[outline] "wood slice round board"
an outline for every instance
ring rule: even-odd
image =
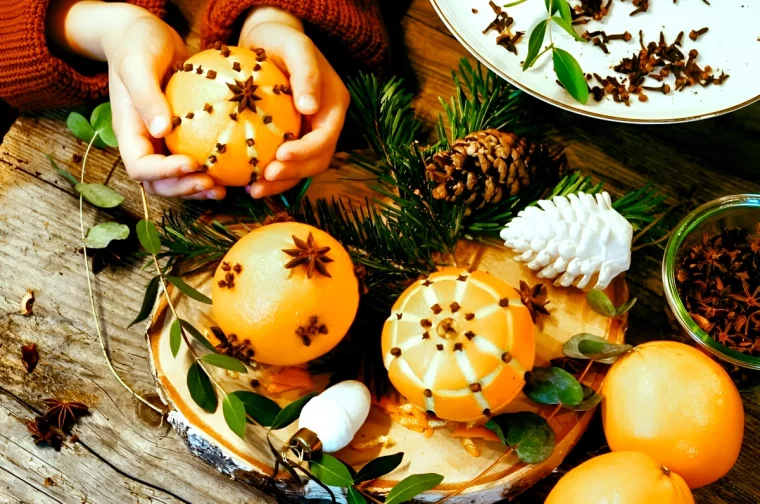
[[[173,317],[163,296],[158,304],[147,333],[153,369],[161,396],[170,407],[169,420],[185,439],[191,450],[224,473],[270,492],[274,460],[267,441],[265,429],[248,424],[245,441],[235,435],[224,422],[221,404],[214,414],[206,413],[192,401],[186,383],[187,372],[192,361],[186,345],[182,344],[176,358],[170,353],[169,334]],[[403,462],[396,470],[381,479],[371,482],[366,490],[381,497],[398,482],[411,474],[436,473],[445,476],[442,485],[416,498],[421,502],[434,502],[472,480],[507,451],[507,447],[497,442],[474,440],[481,455],[473,457],[447,429],[436,430],[430,437],[395,423],[385,410],[373,404],[369,417],[350,445],[334,455],[357,468],[377,456],[405,452]],[[517,495],[554,470],[562,461],[585,431],[594,411],[576,412],[563,409],[548,422],[556,433],[557,445],[552,455],[544,462],[534,465],[521,463],[513,452],[474,485],[448,503],[490,503]],[[607,318],[592,311],[585,299],[585,293],[575,288],[558,288],[543,280],[547,284],[550,316],[543,316],[537,321],[536,366],[548,366],[550,360],[562,356],[562,344],[575,334],[586,332],[606,337],[610,342],[623,343],[627,317]],[[455,255],[458,265],[488,272],[517,287],[521,279],[532,285],[541,281],[526,267],[513,259],[514,255],[504,247],[461,241]],[[282,369],[254,364],[245,375],[214,368],[210,370],[226,391],[248,390],[267,395],[282,406],[305,394],[308,390],[293,390],[277,394],[265,394],[267,381]],[[203,331],[215,325],[211,306],[197,302],[170,287],[170,292],[179,316]],[[327,493],[313,482],[303,485],[290,479],[282,470],[277,479],[277,487],[285,496],[295,499],[327,499]],[[555,408],[537,405],[521,394],[508,407],[506,412],[534,411],[547,418]],[[622,277],[618,277],[606,291],[616,305],[622,304],[628,297],[627,285]],[[594,363],[582,382],[598,391],[608,366]],[[210,297],[212,276],[210,272],[184,278],[191,285]],[[352,447],[382,435],[388,442],[370,449],[359,450]],[[286,428],[274,432],[279,440],[286,441],[297,429],[297,422]],[[326,375],[311,376],[315,392],[323,390],[330,377]],[[332,186],[330,192],[357,195],[351,188]],[[335,184],[339,173],[326,175],[326,184]],[[323,184],[316,184],[315,191],[325,190]],[[255,378],[260,384],[254,389],[250,383]],[[336,495],[344,503],[346,498],[338,491]]]

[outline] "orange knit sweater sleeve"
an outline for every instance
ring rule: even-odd
[[[288,11],[302,20],[308,28],[315,28],[328,43],[328,50],[319,42],[320,48],[330,56],[333,63],[343,62],[343,67],[356,68],[373,71],[382,71],[387,64],[389,56],[389,47],[380,9],[374,0],[209,0],[201,41],[203,47],[207,47],[218,41],[233,43],[237,41],[228,40],[241,17],[252,7],[259,5],[266,5],[278,7]]]
[[[24,109],[70,106],[86,102],[100,100],[107,94],[108,80],[104,65],[75,64],[76,57],[58,53],[48,45],[45,33],[46,14],[49,2],[54,0],[0,0],[0,98],[13,107]],[[164,15],[165,0],[132,0],[128,3],[139,5],[158,15]]]

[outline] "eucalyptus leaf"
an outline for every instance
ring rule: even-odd
[[[542,46],[545,36],[548,20],[543,18],[532,30],[529,38],[528,51],[524,61],[522,69],[524,71],[531,67],[537,58]]]
[[[550,12],[553,16],[554,12],[555,14],[559,8],[559,6],[557,0],[545,0],[545,4],[547,12]]]
[[[409,476],[393,487],[386,497],[385,504],[399,504],[411,500],[416,496],[437,486],[443,481],[444,477],[438,474],[432,473],[420,474]]]
[[[622,305],[616,308],[616,315],[619,316],[624,314],[628,312],[637,302],[637,298],[635,297],[631,298]]]
[[[230,429],[240,438],[245,439],[246,419],[246,414],[244,406],[240,399],[236,396],[231,394],[226,394],[223,400],[222,406],[224,419]]]
[[[191,336],[205,347],[213,352],[217,351],[213,344],[211,344],[205,336],[197,329],[193,325],[188,322],[184,320],[180,320],[181,325],[183,329],[187,331]]]
[[[359,471],[354,479],[355,484],[360,482],[373,480],[381,477],[393,471],[401,464],[404,455],[403,451],[395,454],[379,457],[372,460],[363,466]]]
[[[93,139],[96,133],[88,120],[84,116],[77,112],[72,112],[68,115],[66,123],[69,130],[79,139],[89,144]],[[98,141],[93,142],[97,145]]]
[[[230,356],[216,353],[202,355],[201,360],[213,366],[224,369],[240,373],[247,374],[249,369],[238,359]]]
[[[591,359],[601,363],[610,364],[620,355],[629,351],[633,348],[631,345],[623,344],[614,344],[603,338],[589,333],[582,333],[575,335],[564,343],[562,348],[565,356],[576,359]],[[607,357],[599,357],[602,355],[607,355]]]
[[[595,312],[608,317],[613,317],[617,315],[617,309],[607,295],[603,291],[596,289],[592,289],[587,293],[586,298],[588,304]]]
[[[118,147],[118,142],[112,127],[112,114],[110,101],[96,107],[91,114],[90,122],[92,127],[105,144],[111,147]]]
[[[123,240],[129,237],[129,229],[126,225],[114,222],[106,222],[89,229],[84,240],[84,245],[89,248],[96,249],[106,248],[111,241],[116,240]]]
[[[576,32],[571,23],[560,17],[555,16],[551,18],[555,23],[562,28],[576,40],[583,43],[589,42],[583,38]]]
[[[204,410],[213,414],[217,409],[218,405],[218,398],[211,382],[208,376],[199,363],[196,361],[190,366],[187,376],[187,386],[191,396],[195,403]]]
[[[172,323],[170,330],[170,347],[173,357],[177,358],[176,357],[180,348],[182,339],[182,331],[179,319],[175,319]]]
[[[284,407],[272,423],[271,429],[275,430],[286,427],[299,418],[301,411],[308,401],[318,394],[311,392]]]
[[[605,341],[603,342],[597,341],[590,339],[581,339],[578,343],[578,351],[589,359],[599,361],[617,357],[620,355],[629,351],[633,348],[631,345],[623,344],[619,345],[610,343]]]
[[[560,82],[574,99],[580,103],[585,104],[588,102],[589,92],[585,76],[579,64],[571,54],[561,48],[553,47],[552,54],[555,72]]]
[[[154,276],[149,282],[146,288],[142,303],[141,309],[135,319],[130,323],[128,327],[145,320],[149,317],[155,304],[159,288],[159,276]]]
[[[266,397],[251,391],[237,391],[231,393],[238,397],[244,405],[246,413],[259,424],[265,427],[270,427],[281,410],[277,403]]]
[[[553,453],[556,443],[556,435],[544,418],[534,412],[520,412],[518,413],[500,415],[494,418],[506,433],[507,444],[514,448],[520,460],[526,463],[535,464],[544,461]]]
[[[365,497],[353,486],[348,488],[347,497],[348,504],[367,504]]]
[[[151,254],[156,255],[160,253],[161,249],[161,239],[154,224],[150,221],[143,219],[136,224],[136,231],[141,245]]]
[[[581,403],[575,406],[564,406],[567,408],[574,411],[586,411],[591,409],[598,405],[602,401],[602,396],[594,391],[594,389],[590,387],[584,385],[583,388],[584,393],[584,397]]]
[[[60,168],[54,159],[50,154],[45,155],[48,159],[51,165],[56,171],[58,174],[64,178],[74,186],[80,182],[71,174],[71,173],[64,169]]]
[[[166,279],[175,286],[183,293],[189,297],[197,301],[202,302],[206,304],[212,304],[212,300],[208,297],[186,283],[181,277],[175,276],[167,276]]]
[[[75,190],[81,194],[86,201],[99,208],[113,208],[118,206],[124,201],[124,197],[116,191],[102,184],[96,183],[76,183]]]
[[[330,455],[324,453],[310,461],[310,469],[314,476],[326,485],[336,487],[345,488],[352,486],[352,480],[351,475],[344,463]]]
[[[506,439],[504,432],[501,427],[494,419],[490,419],[489,421],[484,424],[484,426],[495,433],[503,444],[507,444]]]
[[[568,0],[553,0],[556,4],[562,20],[566,22],[569,26],[572,22],[571,9],[567,1]]]
[[[581,386],[577,380],[568,372],[558,367],[537,367],[532,370],[530,378],[522,391],[533,401],[540,404],[550,404],[577,405],[583,400],[583,391]]]

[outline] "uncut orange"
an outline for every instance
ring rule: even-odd
[[[660,463],[682,476],[691,489],[711,483],[725,475],[736,462],[743,438],[744,412],[739,392],[723,368],[702,352],[687,345],[670,341],[656,341],[640,345],[618,359],[611,367],[604,381],[602,411],[605,434],[612,451],[639,451],[651,456]]]
[[[604,454],[587,461],[575,468],[563,476],[548,496],[545,504],[692,504],[694,500],[688,486],[679,475],[662,466],[649,456],[641,453],[620,451]]]

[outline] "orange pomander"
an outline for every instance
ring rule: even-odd
[[[300,365],[321,356],[335,347],[346,334],[355,317],[359,302],[358,281],[349,255],[342,245],[327,233],[306,224],[287,222],[267,225],[254,230],[239,240],[226,255],[215,273],[212,293],[213,311],[216,322],[232,344],[253,352],[252,359],[262,363],[283,366]]]
[[[276,65],[268,60],[264,49],[251,50],[217,44],[216,49],[209,49],[193,56],[177,68],[166,88],[166,96],[173,112],[173,129],[165,139],[171,153],[188,155],[207,168],[207,172],[218,184],[230,186],[244,186],[257,178],[268,163],[275,159],[276,150],[285,141],[296,138],[300,131],[300,115],[295,108],[288,79]]]
[[[487,273],[478,271],[471,273],[463,269],[447,268],[416,282],[403,293],[393,306],[391,315],[384,325],[382,340],[382,353],[391,383],[413,404],[441,419],[465,422],[481,421],[500,412],[523,388],[525,372],[532,369],[535,355],[533,323],[529,312],[514,289],[499,279]]]

